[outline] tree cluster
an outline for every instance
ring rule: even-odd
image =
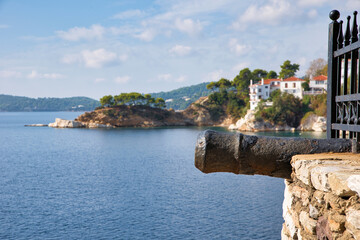
[[[107,106],[126,105],[143,105],[160,108],[165,108],[166,106],[165,102],[163,98],[153,98],[150,94],[146,94],[144,95],[136,92],[133,92],[129,93],[122,93],[118,95],[113,96],[111,95],[107,95],[100,98],[100,104],[103,106]]]
[[[271,98],[274,104],[270,107],[265,107],[264,103],[260,103],[258,107],[257,111],[255,115],[257,119],[263,119],[268,121],[274,124],[278,124],[282,125],[286,124],[291,127],[296,127],[298,126],[303,115],[302,108],[302,103],[300,99],[291,94],[285,93],[281,93],[280,90],[276,90],[271,93]]]

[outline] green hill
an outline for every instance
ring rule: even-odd
[[[0,94],[0,111],[5,112],[31,111],[88,111],[93,110],[100,105],[98,101],[90,98],[84,97],[57,98],[31,98]]]
[[[155,98],[163,98],[166,102],[166,107],[168,108],[172,108],[176,110],[182,110],[186,108],[192,103],[197,100],[201,97],[209,95],[211,92],[210,90],[206,89],[206,85],[210,83],[209,82],[205,82],[200,84],[184,87],[167,92],[165,92],[151,93],[151,96]]]

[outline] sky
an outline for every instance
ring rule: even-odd
[[[280,66],[286,59],[301,66],[296,76],[303,77],[311,61],[320,58],[327,58],[328,25],[331,21],[328,16],[331,10],[338,9],[343,20],[355,10],[360,11],[360,0],[189,0],[75,0],[48,1],[44,0],[0,0],[0,94],[7,94],[31,97],[60,97],[85,96],[97,99],[108,94],[116,95],[125,92],[147,93],[172,90],[177,88],[226,78],[231,80],[244,68],[280,71]]]

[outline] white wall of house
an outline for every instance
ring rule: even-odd
[[[263,99],[265,100],[269,98],[270,94],[270,84],[264,84],[264,83],[263,79],[259,84],[253,84],[252,79],[249,87],[250,103],[250,109],[254,111],[260,101]]]
[[[313,89],[320,89],[327,90],[327,80],[320,81],[318,80],[310,80],[309,85],[310,88]]]
[[[299,98],[302,99],[303,95],[302,88],[301,84],[305,81],[281,81],[280,84],[280,91],[282,92],[286,92],[290,94],[293,94],[294,96]]]

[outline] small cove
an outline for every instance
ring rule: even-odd
[[[55,117],[73,119],[81,113],[70,112],[42,113],[0,113],[0,165],[2,169],[0,176],[0,239],[112,239],[168,239],[172,238],[191,239],[280,239],[284,184],[282,179],[259,176],[246,176],[223,173],[203,174],[194,167],[194,148],[198,133],[206,128],[193,127],[100,129],[75,129],[25,128],[25,124],[54,122]],[[300,133],[281,133],[277,136],[299,136]],[[312,133],[301,133],[302,136],[312,137]],[[274,135],[274,133],[256,133],[263,135]]]

